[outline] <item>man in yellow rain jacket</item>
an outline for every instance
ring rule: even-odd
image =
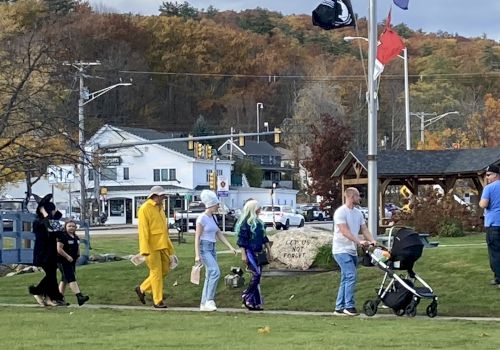
[[[163,202],[165,198],[166,192],[161,186],[153,186],[150,191],[147,201],[140,207],[138,214],[139,246],[140,254],[144,257],[149,270],[149,276],[143,281],[141,285],[136,287],[135,290],[141,302],[145,305],[145,293],[152,293],[154,308],[168,308],[163,301],[163,281],[170,269],[170,260],[175,254],[173,245],[169,237],[167,221],[163,206]]]

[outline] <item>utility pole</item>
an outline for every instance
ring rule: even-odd
[[[133,84],[129,83],[119,83],[91,93],[88,90],[84,85],[85,69],[92,66],[96,66],[102,64],[98,61],[90,62],[77,61],[72,63],[64,62],[63,65],[73,66],[77,70],[77,74],[79,78],[79,98],[78,103],[79,137],[80,159],[79,173],[80,179],[80,220],[83,221],[87,219],[86,206],[86,196],[85,173],[86,158],[85,149],[85,140],[84,105],[85,105],[114,88],[118,86],[129,86]]]
[[[84,81],[84,73],[85,69],[92,66],[96,66],[102,64],[98,61],[92,62],[77,61],[72,63],[62,63],[65,65],[70,65],[77,69],[77,74],[79,78],[79,93],[78,108],[79,134],[80,162],[79,168],[80,184],[80,220],[84,222],[87,218],[86,211],[86,196],[85,173],[85,150],[84,148],[85,144],[85,134],[84,111],[85,99],[88,99],[88,91],[85,90]]]

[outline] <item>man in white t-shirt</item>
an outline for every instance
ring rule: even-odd
[[[335,260],[339,265],[341,273],[341,279],[336,302],[334,314],[354,316],[358,315],[355,305],[354,297],[357,275],[357,246],[372,243],[376,243],[366,225],[363,215],[360,210],[355,207],[360,202],[360,196],[359,191],[355,188],[351,187],[346,189],[345,194],[345,204],[338,208],[334,214],[334,234],[332,246],[332,253]],[[358,239],[360,231],[367,241]]]

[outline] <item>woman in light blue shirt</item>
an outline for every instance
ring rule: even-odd
[[[196,222],[195,241],[195,263],[202,263],[205,267],[205,277],[200,306],[200,311],[216,311],[217,307],[215,303],[215,295],[217,286],[220,276],[220,270],[217,262],[216,249],[216,242],[217,238],[222,242],[236,255],[236,251],[229,242],[219,228],[215,214],[217,213],[219,206],[219,200],[214,192],[207,190],[203,190],[200,195],[201,200],[204,204],[206,209],[204,213],[198,217]]]

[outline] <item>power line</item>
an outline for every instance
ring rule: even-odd
[[[278,79],[301,79],[309,81],[315,81],[320,82],[325,81],[348,80],[365,80],[365,75],[340,75],[332,76],[298,75],[279,75],[245,74],[202,73],[180,72],[137,71],[125,70],[117,71],[123,74],[146,75],[187,76],[214,78],[240,78],[244,79],[248,78],[261,79],[266,79],[271,82],[275,82]],[[450,80],[448,79],[438,79],[449,77],[462,78],[491,77],[495,78],[500,77],[500,72],[472,72],[468,73],[453,73],[431,74],[412,74],[408,77],[421,79],[428,78],[432,78],[436,80]],[[405,76],[401,74],[387,74],[380,77],[385,80],[390,79],[400,79]]]

